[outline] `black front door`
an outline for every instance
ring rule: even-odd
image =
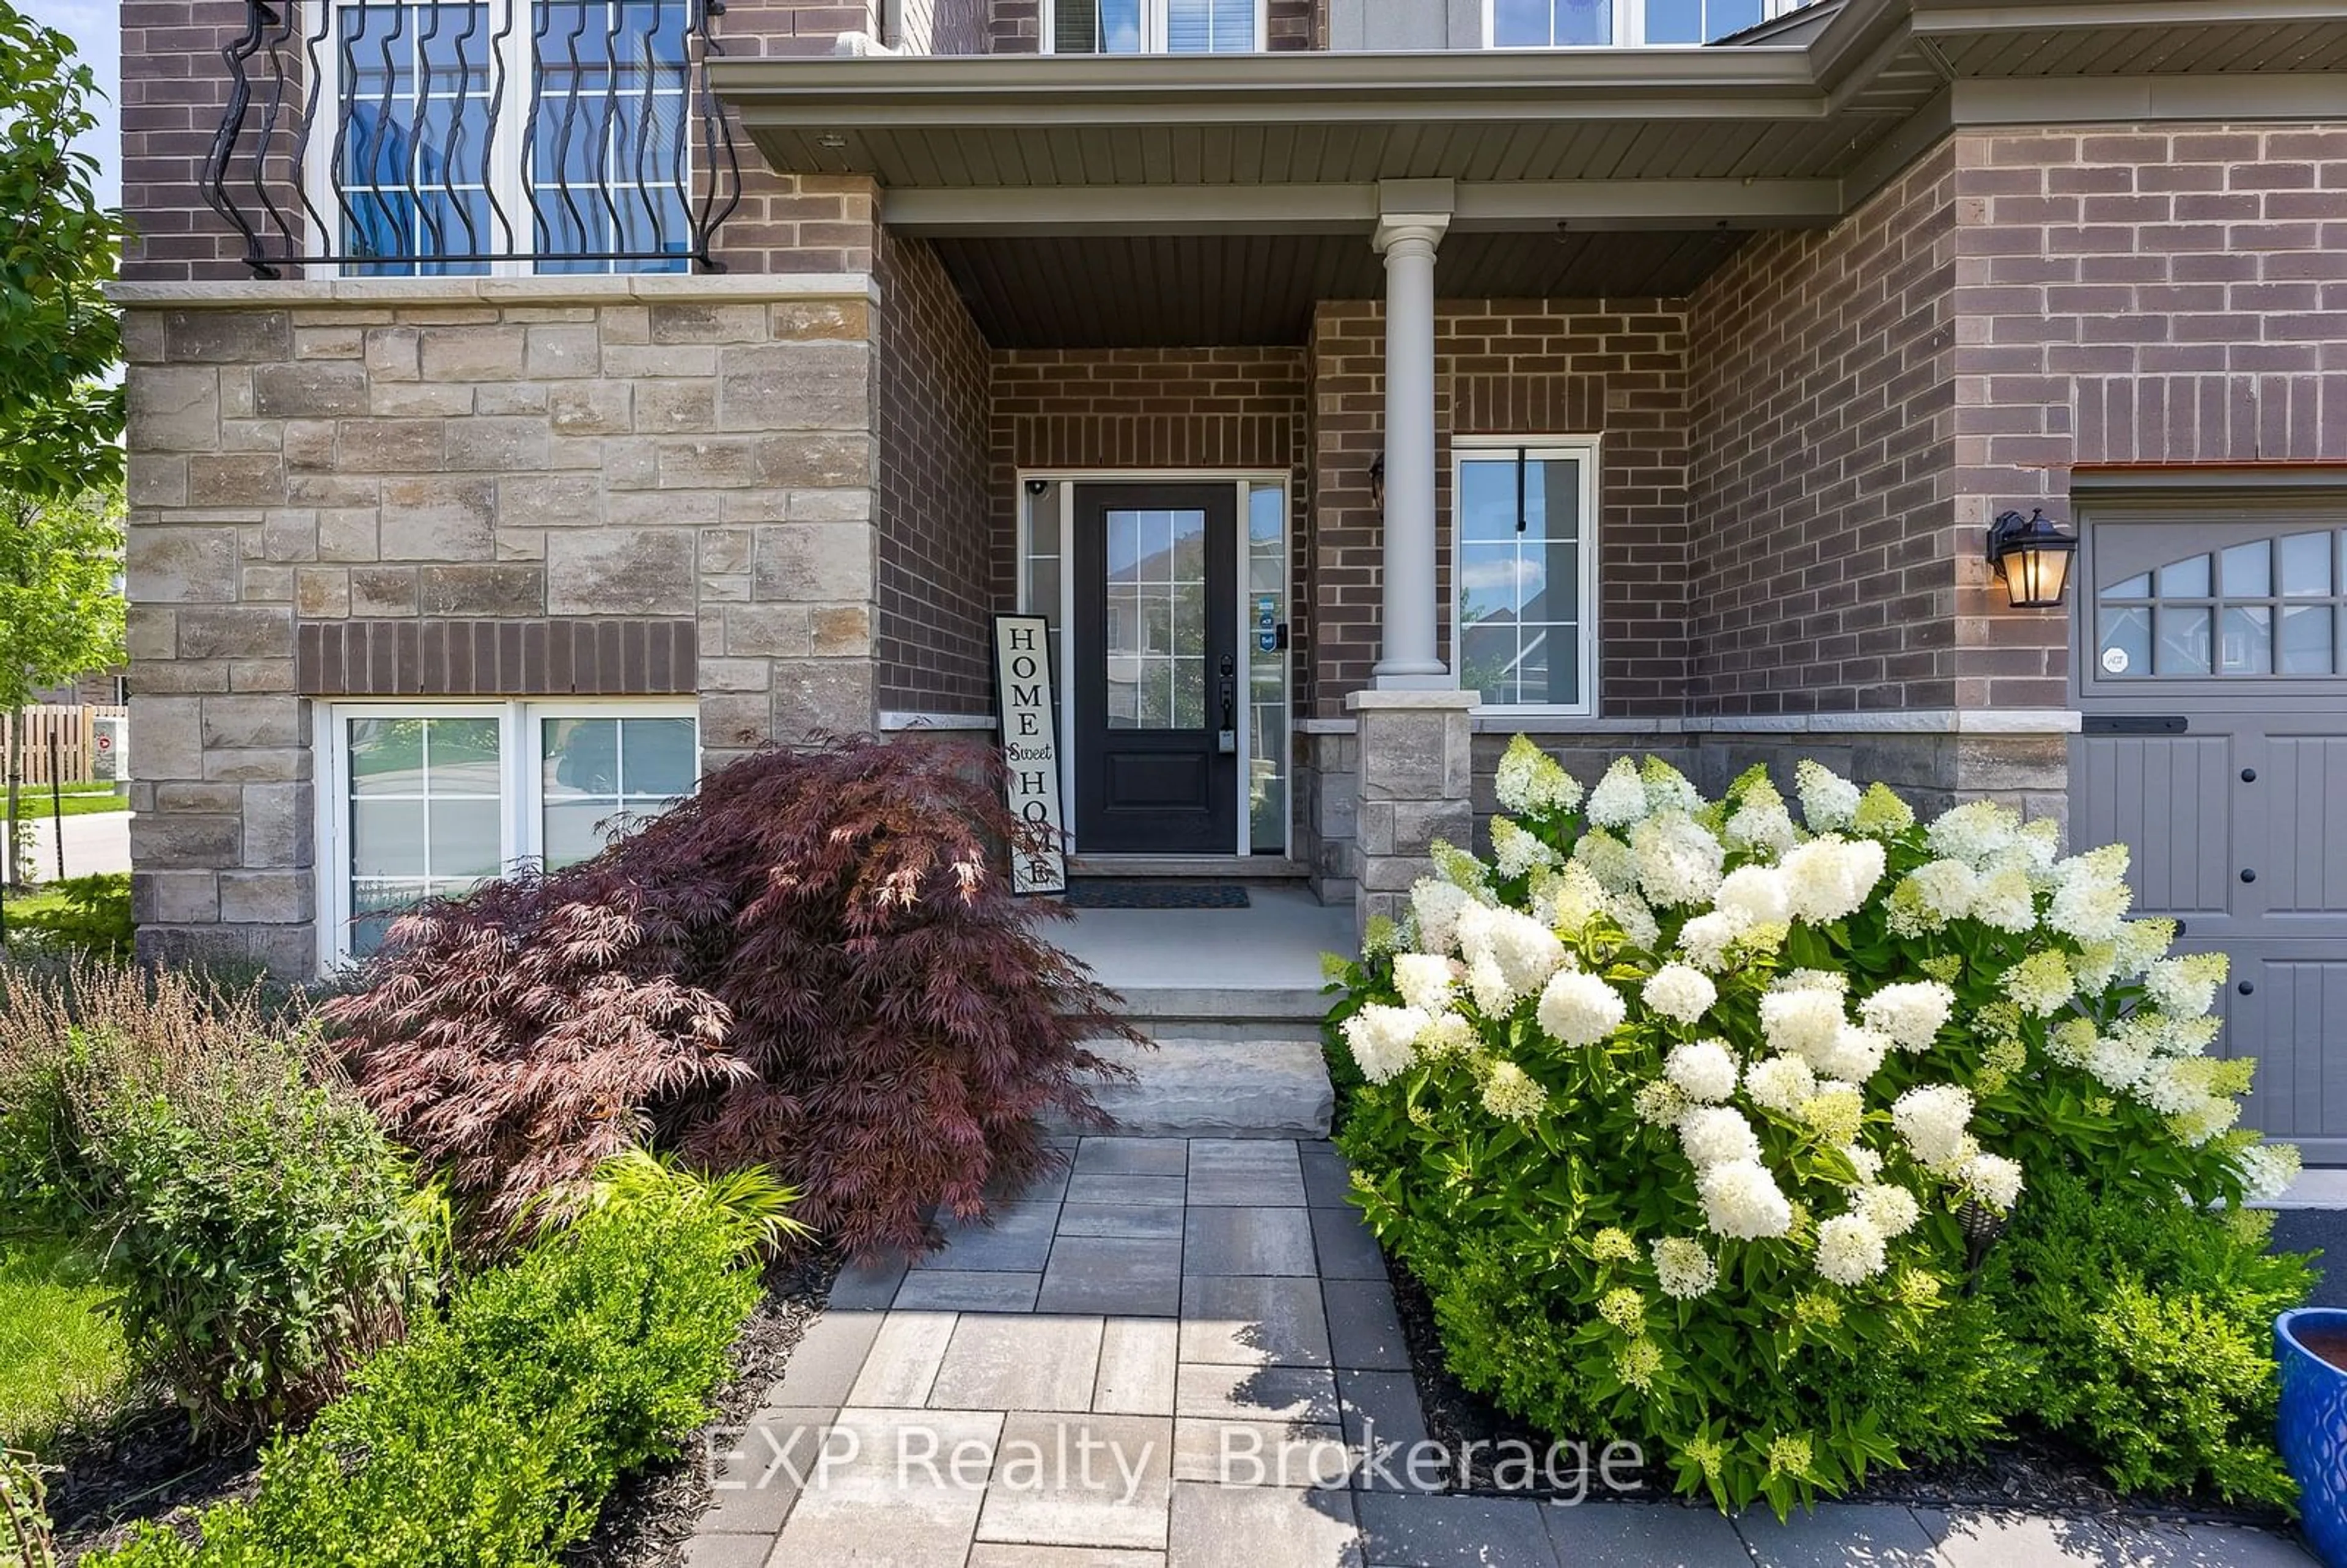
[[[1078,486],[1075,494],[1073,642],[1077,848],[1092,853],[1234,853],[1236,847],[1235,487],[1225,483]]]

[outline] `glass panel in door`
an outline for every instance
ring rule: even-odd
[[[1187,509],[1148,510],[1112,508],[1105,513],[1106,556],[1104,659],[1108,691],[1106,723],[1110,729],[1195,731],[1207,723],[1205,512]]]

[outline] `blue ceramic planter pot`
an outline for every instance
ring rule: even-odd
[[[2347,1373],[2308,1348],[2308,1340],[2329,1341],[2335,1354],[2347,1346],[2347,1309],[2317,1307],[2288,1311],[2278,1316],[2274,1331],[2280,1375],[2280,1396],[2277,1426],[2278,1445],[2289,1471],[2301,1490],[2302,1528],[2310,1543],[2328,1568],[2347,1568]]]

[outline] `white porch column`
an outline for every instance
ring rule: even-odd
[[[1457,684],[1441,658],[1438,640],[1435,388],[1435,254],[1450,220],[1450,190],[1389,190],[1388,194],[1419,198],[1407,211],[1387,203],[1375,234],[1374,246],[1383,255],[1386,273],[1385,433],[1383,541],[1383,620],[1380,656],[1371,673],[1379,689],[1442,689]],[[1389,187],[1449,186],[1447,181],[1393,181]]]

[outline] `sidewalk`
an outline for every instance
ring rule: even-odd
[[[1782,1526],[1764,1512],[1737,1520],[1668,1502],[1604,1501],[1603,1455],[1554,1455],[1560,1474],[1583,1476],[1592,1501],[1579,1506],[1441,1493],[1397,1316],[1379,1252],[1343,1197],[1348,1174],[1330,1145],[1286,1141],[1085,1138],[1065,1173],[914,1266],[846,1274],[752,1423],[715,1442],[719,1491],[686,1559],[691,1567],[1089,1568],[1819,1568],[1833,1564],[2007,1568],[2079,1564],[2305,1568],[2312,1561],[2288,1539],[2250,1530],[1833,1505]]]

